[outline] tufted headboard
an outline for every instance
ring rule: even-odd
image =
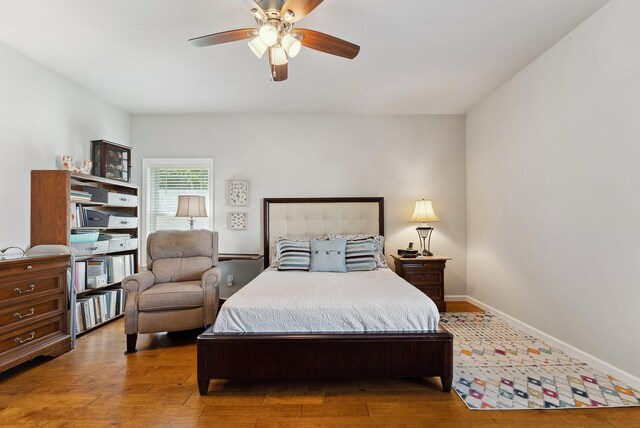
[[[355,234],[359,233],[377,235],[384,235],[384,197],[335,197],[333,198],[265,198],[263,207],[264,233],[264,258],[265,268],[271,264],[273,246],[279,237],[289,236],[294,237],[307,236],[311,237],[326,234]]]

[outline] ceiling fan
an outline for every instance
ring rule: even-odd
[[[295,24],[321,4],[323,0],[235,0],[250,11],[256,20],[257,28],[246,28],[227,31],[189,39],[190,44],[201,47],[249,39],[249,46],[257,57],[262,58],[267,51],[270,70],[270,78],[274,81],[285,81],[288,77],[288,59],[296,56],[303,46],[326,53],[350,59],[356,58],[361,47],[347,41],[313,30],[298,28],[294,28]]]

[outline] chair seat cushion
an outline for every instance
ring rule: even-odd
[[[138,299],[138,307],[140,311],[148,312],[190,308],[199,307],[203,307],[204,293],[199,281],[189,281],[187,282],[175,282],[155,284],[155,285],[141,293]]]

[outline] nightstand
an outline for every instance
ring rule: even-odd
[[[446,305],[444,299],[444,272],[446,261],[452,259],[449,257],[427,256],[421,256],[414,258],[401,257],[396,255],[391,255],[394,260],[395,272],[400,276],[420,290],[433,300],[440,312],[446,312]]]
[[[221,271],[221,278],[219,286],[219,309],[226,300],[261,273],[263,269],[263,255],[257,254],[219,253],[219,267]],[[230,286],[228,279],[232,278]]]

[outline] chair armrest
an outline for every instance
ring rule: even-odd
[[[122,287],[127,291],[128,297],[141,293],[155,284],[155,277],[151,271],[145,271],[126,277],[122,282]]]
[[[127,277],[121,282],[122,287],[126,292],[125,319],[125,334],[133,334],[138,332],[138,296],[143,292],[155,284],[155,277],[151,271],[144,271]]]
[[[219,285],[222,274],[220,268],[214,267],[205,272],[202,276],[201,281],[201,285],[204,291],[204,325],[209,326],[213,324],[217,314],[219,298]]]

